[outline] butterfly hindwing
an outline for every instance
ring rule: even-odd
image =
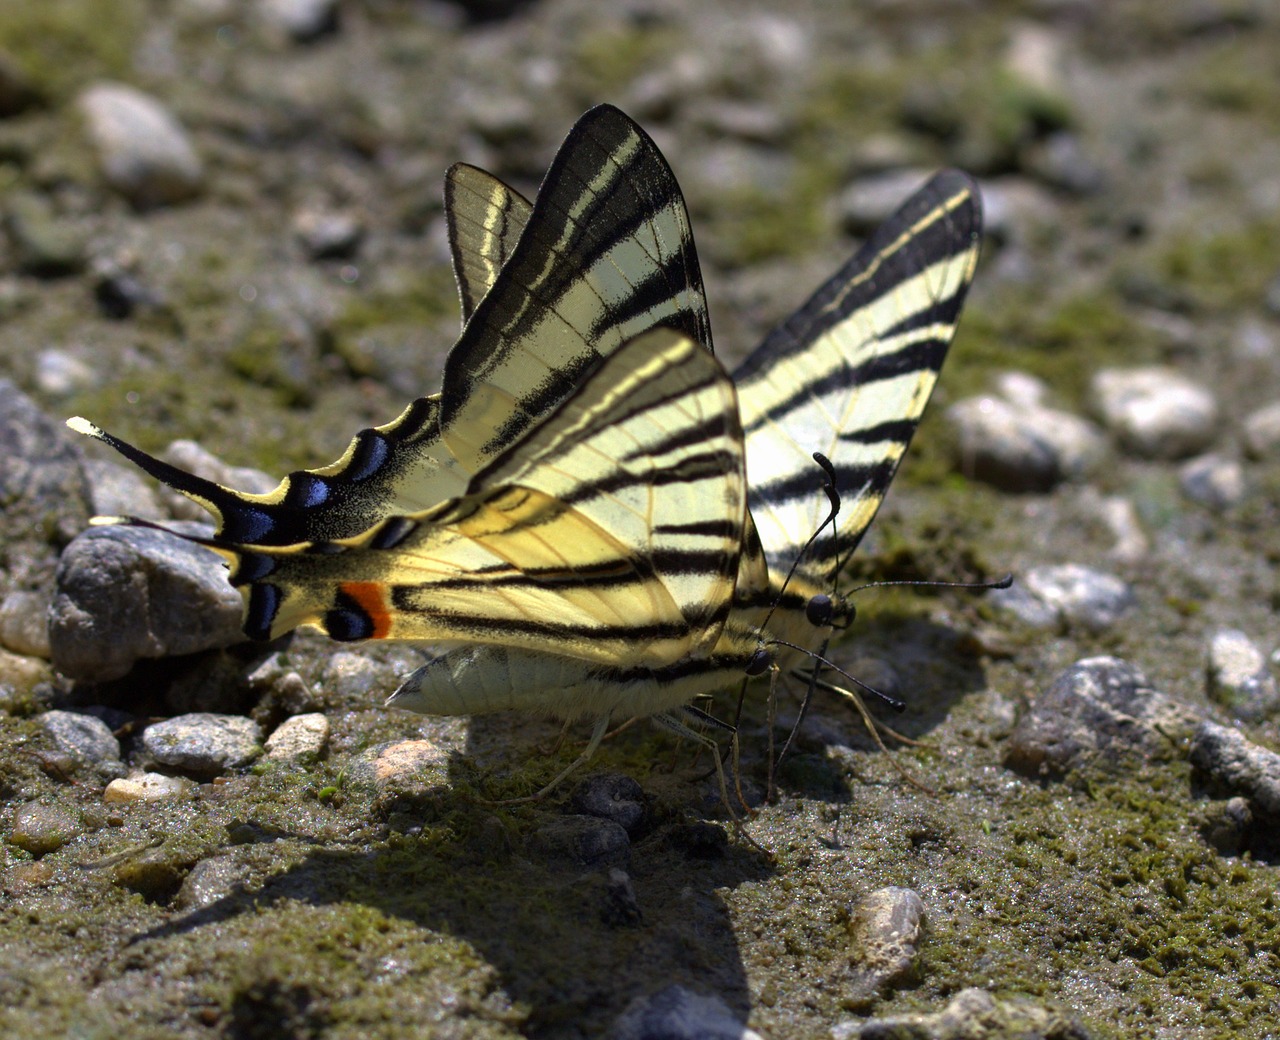
[[[317,625],[336,637],[480,642],[556,652],[585,660],[665,664],[714,644],[729,608],[743,537],[746,483],[733,383],[701,345],[673,330],[657,329],[628,342],[594,368],[570,397],[476,475],[465,494],[423,514],[388,520],[360,537],[302,552],[254,550],[244,557],[255,587],[247,624],[269,637],[303,624]]]

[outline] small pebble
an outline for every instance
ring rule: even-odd
[[[117,83],[99,83],[83,91],[78,103],[85,120],[87,131],[97,150],[100,170],[105,180],[137,208],[146,209],[182,201],[197,195],[203,187],[204,175],[202,165],[186,132],[170,111],[157,99],[133,87]]]
[[[1017,578],[1011,588],[994,590],[988,594],[988,600],[998,608],[1010,611],[1031,627],[1050,630],[1070,626],[1078,626],[1092,632],[1101,632],[1114,625],[1134,604],[1133,592],[1127,584],[1114,576],[1076,563],[1033,568]]]
[[[51,654],[48,631],[49,595],[47,591],[42,592],[21,590],[11,590],[0,599],[0,645],[18,654],[49,660]]]
[[[419,814],[433,805],[450,786],[450,755],[448,749],[433,741],[419,739],[399,741],[375,746],[363,751],[352,760],[347,770],[344,790],[371,797],[375,811],[384,816],[395,814]]]
[[[62,710],[51,710],[38,717],[41,727],[61,752],[70,756],[80,765],[94,767],[120,776],[124,771],[120,758],[121,751],[119,742],[105,722],[95,716]]]
[[[27,802],[15,811],[8,839],[10,843],[36,856],[41,856],[58,850],[84,831],[78,812],[57,804],[48,804],[41,802]]]
[[[1215,789],[1224,794],[1242,796],[1248,800],[1253,811],[1274,821],[1280,821],[1280,754],[1250,742],[1238,729],[1203,720],[1193,738],[1190,755],[1191,763]]]
[[[1243,421],[1243,440],[1245,449],[1251,457],[1261,459],[1275,456],[1280,450],[1280,402],[1275,402],[1251,412]]]
[[[322,713],[309,713],[288,718],[280,724],[267,740],[265,745],[266,757],[270,760],[279,762],[302,763],[313,761],[323,756],[329,740],[330,726],[328,718]]]
[[[1254,721],[1267,717],[1280,709],[1280,688],[1269,670],[1266,657],[1244,632],[1233,629],[1223,629],[1214,633],[1209,643],[1206,666],[1209,697],[1229,710],[1237,717],[1246,721]]]
[[[1125,449],[1140,457],[1159,459],[1182,459],[1208,449],[1218,432],[1219,412],[1216,401],[1209,390],[1172,369],[1161,367],[1134,369],[1108,369],[1098,372],[1093,379],[1092,394],[1095,407],[1105,426],[1112,431]]]
[[[584,815],[564,815],[539,828],[530,838],[530,848],[543,858],[583,868],[628,867],[632,849],[626,830],[615,821]]]
[[[334,33],[338,30],[340,17],[338,0],[258,0],[259,16],[267,27],[276,31],[299,43],[308,43]]]
[[[43,687],[47,688],[54,680],[54,672],[48,662],[42,659],[13,653],[0,649],[0,709],[21,712],[30,711],[35,704]]]
[[[85,458],[83,464],[84,472],[89,484],[90,498],[94,513],[103,516],[127,515],[149,520],[163,522],[171,519],[171,514],[162,504],[155,488],[155,482],[141,473],[136,467],[123,465],[110,459]]]
[[[142,751],[154,762],[200,777],[209,777],[248,765],[262,752],[262,730],[255,721],[241,716],[215,714],[202,712],[184,715],[152,724],[145,729],[141,738]]]
[[[1005,760],[1006,767],[1034,777],[1061,775],[1089,765],[1108,770],[1124,769],[1134,758],[1170,757],[1176,753],[1178,741],[1191,733],[1197,720],[1194,711],[1151,687],[1143,673],[1132,664],[1114,657],[1098,657],[1081,660],[1059,675],[1046,691],[1037,695],[1010,735]]]
[[[1060,1040],[1087,1040],[1090,1034],[1068,1011],[1036,1005],[1027,1000],[998,1000],[985,990],[970,988],[958,992],[942,1010],[932,1013],[910,1013],[880,1018],[861,1019],[840,1023],[830,1030],[831,1040],[888,1040],[892,1038],[910,1038],[914,1040],[995,1040],[999,1038],[1034,1038]]]
[[[88,364],[69,352],[53,348],[40,351],[36,358],[35,382],[41,392],[51,397],[62,397],[91,388],[98,382],[98,376]]]
[[[1207,843],[1223,856],[1236,856],[1249,847],[1249,839],[1253,824],[1253,814],[1248,802],[1244,797],[1237,796],[1211,804],[1206,808],[1200,824],[1200,832]]]
[[[716,996],[695,993],[679,985],[673,984],[653,994],[635,998],[615,1021],[607,1036],[609,1040],[763,1040],[760,1034],[746,1027],[739,1016],[726,1003]]]
[[[953,430],[953,450],[958,468],[967,476],[1011,492],[1045,492],[1067,479],[1079,477],[1097,464],[1106,449],[1102,435],[1091,422],[1069,413],[1030,403],[1017,403],[993,397],[974,397],[957,402],[944,413]]]
[[[622,826],[633,838],[644,821],[647,809],[643,791],[639,783],[628,775],[615,773],[598,773],[585,778],[576,785],[571,796],[572,807],[579,814],[610,820]]]
[[[349,258],[355,253],[363,235],[363,228],[352,214],[304,210],[295,215],[293,222],[294,231],[312,260]]]
[[[144,772],[111,781],[104,790],[103,801],[109,803],[155,802],[187,797],[195,791],[197,785],[189,779],[150,772]]]
[[[1178,472],[1180,485],[1183,493],[1187,498],[1210,509],[1220,512],[1238,504],[1244,497],[1246,488],[1243,468],[1239,461],[1216,453],[1211,453],[1191,459],[1180,466]]]
[[[605,901],[601,911],[601,917],[605,924],[611,927],[636,927],[643,924],[643,916],[632,880],[629,874],[620,868],[615,867],[608,870],[605,889]]]
[[[846,992],[841,999],[841,1007],[847,1010],[866,1010],[889,991],[910,982],[917,974],[920,949],[926,931],[926,915],[923,900],[914,890],[900,887],[888,887],[868,893],[854,908],[849,925],[854,966]]]
[[[176,908],[187,911],[195,910],[215,904],[235,894],[252,875],[252,867],[232,854],[210,856],[198,862],[184,878],[175,900]]]

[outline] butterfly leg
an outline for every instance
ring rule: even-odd
[[[713,728],[729,732],[735,748],[737,736],[734,728],[692,705],[686,705],[679,709],[679,715],[665,712],[651,716],[654,722],[671,732],[690,739],[709,750],[715,763],[718,783],[723,803],[732,820],[737,822],[738,818],[730,802],[719,744],[703,732],[690,726],[686,719],[703,728]]]
[[[580,755],[538,791],[532,795],[516,798],[482,803],[494,807],[512,806],[537,802],[542,800],[558,787],[561,782],[573,772],[588,762],[596,752],[608,728],[610,716],[606,713],[596,720],[591,737]]]

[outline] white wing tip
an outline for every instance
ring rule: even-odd
[[[125,524],[129,523],[129,518],[121,516],[106,516],[100,515],[91,517],[88,522],[92,526],[109,526]]]

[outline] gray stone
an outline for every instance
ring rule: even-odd
[[[65,544],[86,526],[89,514],[87,486],[81,469],[79,446],[63,426],[48,419],[34,402],[7,380],[0,380],[0,500],[5,506],[0,512],[0,543],[5,546],[4,560],[8,575],[7,590],[34,589],[50,584],[58,560],[54,546]]]
[[[14,814],[8,838],[10,843],[36,856],[40,856],[56,851],[71,841],[84,830],[78,812],[59,804],[48,804],[41,802],[30,802],[19,807]]]
[[[542,857],[572,866],[595,869],[606,867],[626,867],[630,864],[631,846],[626,830],[615,821],[584,815],[567,815],[555,819],[538,829],[530,838],[531,849]]]
[[[8,593],[0,600],[0,645],[17,653],[47,659],[51,656],[48,628],[48,617],[50,598],[48,592],[15,590]]]
[[[1226,794],[1237,794],[1247,798],[1255,811],[1274,819],[1280,819],[1280,754],[1250,742],[1238,729],[1203,720],[1195,732],[1189,759],[1217,791]]]
[[[329,721],[323,713],[309,713],[289,718],[279,725],[267,740],[265,747],[266,757],[271,761],[291,763],[304,763],[321,758],[327,747],[330,731]]]
[[[842,191],[834,204],[837,218],[843,230],[852,235],[863,237],[873,231],[900,206],[906,198],[923,186],[929,176],[929,170],[899,170],[860,178]]]
[[[849,1010],[866,1010],[889,991],[912,981],[917,974],[920,949],[926,930],[926,914],[923,900],[914,890],[900,887],[887,887],[869,893],[854,907],[849,926],[854,967],[849,979],[847,992],[841,997],[841,1006]]]
[[[350,762],[346,775],[345,787],[350,792],[368,797],[379,815],[417,814],[429,809],[450,787],[449,750],[438,743],[423,738],[381,744],[364,750]]]
[[[154,723],[144,730],[141,739],[142,750],[149,759],[161,765],[199,777],[209,777],[246,766],[262,753],[262,732],[257,723],[245,717],[207,713],[193,713]]]
[[[1133,758],[1169,757],[1177,753],[1177,741],[1190,734],[1197,720],[1194,712],[1151,687],[1139,668],[1111,656],[1083,659],[1064,671],[1045,692],[1037,696],[1010,736],[1004,764],[1017,771],[1032,776],[1062,775],[1074,769],[1092,766],[1113,771],[1132,764]]]
[[[293,230],[313,260],[347,258],[355,254],[363,235],[363,228],[353,214],[307,209],[296,214],[293,221]]]
[[[51,348],[41,351],[36,358],[35,383],[42,393],[51,397],[61,397],[90,388],[98,382],[98,376],[89,365],[67,351]]]
[[[1179,466],[1179,482],[1184,495],[1191,500],[1212,510],[1223,511],[1239,503],[1244,497],[1246,488],[1243,468],[1239,461],[1212,452],[1192,459]]]
[[[1135,369],[1106,369],[1095,374],[1091,389],[1094,406],[1107,428],[1112,431],[1125,449],[1140,457],[1162,459],[1181,459],[1201,452],[1210,446],[1218,431],[1219,415],[1217,403],[1210,391],[1169,368],[1155,366]]]
[[[598,773],[584,778],[575,786],[570,799],[574,810],[580,814],[613,821],[623,827],[633,838],[645,820],[647,809],[643,789],[631,776],[615,773]]]
[[[88,134],[96,149],[101,173],[109,185],[140,210],[176,203],[193,197],[201,191],[204,177],[202,165],[186,132],[170,111],[157,99],[130,86],[117,83],[100,83],[84,90],[78,101]]]
[[[1130,587],[1118,577],[1077,564],[1061,564],[1034,568],[1019,576],[1010,589],[988,592],[988,602],[1015,615],[1024,623],[1036,628],[1049,629],[1078,626],[1092,632],[1101,632],[1115,624],[1122,615],[1133,606],[1134,598]]]
[[[89,492],[93,510],[96,516],[127,516],[156,521],[171,519],[170,511],[162,506],[153,481],[143,475],[136,467],[123,465],[110,459],[85,458],[83,466],[89,485]]]
[[[1089,1034],[1075,1018],[1065,1012],[1040,1006],[1025,1000],[998,1000],[985,990],[971,988],[960,991],[941,1011],[933,1013],[914,1013],[840,1023],[830,1031],[831,1040],[955,1040],[1008,1040],[1015,1037],[1021,1040],[1088,1040]]]
[[[60,710],[52,710],[41,715],[38,722],[60,751],[74,759],[78,764],[104,768],[115,775],[123,775],[124,770],[120,759],[121,749],[118,741],[107,724],[95,716]]]
[[[336,32],[339,27],[339,9],[338,0],[258,0],[259,16],[267,27],[284,35],[295,42],[306,43]]]
[[[242,602],[239,592],[228,583],[226,568],[214,553],[162,531],[137,527],[111,526],[90,529],[75,539],[63,553],[56,576],[56,590],[50,613],[49,633],[54,663],[67,677],[104,681],[125,676],[137,660],[185,654],[234,645],[245,640],[241,628]]]
[[[48,662],[42,659],[16,654],[0,649],[0,710],[25,713],[30,711],[42,688],[53,682],[54,674]]]
[[[604,903],[601,910],[601,918],[604,923],[612,927],[635,927],[643,924],[643,916],[630,875],[622,869],[615,867],[609,869],[605,884]]]
[[[1280,695],[1275,678],[1270,673],[1265,656],[1243,631],[1223,628],[1214,633],[1209,643],[1206,666],[1208,696],[1226,708],[1239,718],[1250,722],[1264,718],[1280,709]]]
[[[274,490],[279,484],[278,480],[261,471],[248,467],[231,466],[194,441],[179,438],[173,442],[159,454],[163,460],[205,479],[247,493],[266,493]],[[160,487],[160,495],[174,518],[207,522],[211,515],[200,505],[167,487]]]
[[[151,772],[136,772],[127,777],[114,780],[109,783],[103,793],[103,801],[108,804],[129,804],[137,802],[158,802],[187,797],[194,793],[196,786],[194,782],[186,778]]]
[[[200,860],[184,878],[175,900],[178,909],[189,911],[213,905],[235,894],[249,880],[253,873],[252,867],[232,854],[223,854]]]
[[[966,475],[1008,491],[1046,491],[1067,479],[1078,477],[1092,468],[1104,454],[1105,442],[1095,425],[1077,416],[1028,401],[1011,401],[993,397],[974,397],[957,402],[944,413],[954,432],[953,448],[958,468]]]
[[[1280,452],[1280,402],[1276,402],[1257,409],[1246,416],[1243,422],[1243,442],[1246,450],[1250,456],[1260,459],[1273,457]]]
[[[764,1040],[759,1034],[749,1028],[719,997],[695,993],[679,985],[672,985],[656,993],[634,999],[614,1023],[608,1035],[609,1040]]]

